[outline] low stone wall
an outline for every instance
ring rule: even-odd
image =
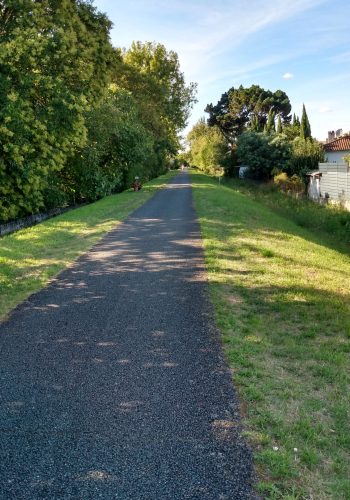
[[[67,207],[63,208],[58,208],[50,210],[44,213],[40,213],[29,216],[2,224],[0,224],[0,237],[14,232],[21,229],[33,226],[45,220],[53,217],[72,209],[77,207]]]

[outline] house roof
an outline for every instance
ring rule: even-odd
[[[350,151],[350,135],[347,135],[340,137],[330,142],[325,144],[324,147],[325,151],[329,152],[336,151]]]

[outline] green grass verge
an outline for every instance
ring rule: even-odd
[[[350,303],[349,299],[350,259],[341,245],[338,251],[327,237],[318,236],[286,217],[281,216],[237,189],[223,185],[200,173],[193,173],[194,200],[200,221],[204,244],[211,298],[215,307],[217,323],[222,332],[227,358],[233,369],[235,384],[239,391],[246,436],[255,450],[256,468],[259,479],[257,488],[267,499],[350,499],[350,381],[349,364],[350,342]]]
[[[26,299],[29,295],[39,290],[44,286],[56,275],[70,264],[80,255],[90,248],[110,230],[123,220],[128,215],[146,201],[177,172],[170,172],[165,175],[153,180],[145,185],[142,190],[136,193],[130,190],[125,192],[107,197],[95,203],[78,208],[34,226],[0,238],[0,320],[5,318],[8,313],[19,303]]]
[[[224,179],[223,181],[226,185],[236,189],[268,207],[273,211],[287,217],[292,220],[298,225],[306,228],[318,234],[322,233],[325,240],[335,243],[335,247],[339,249],[340,247],[350,249],[350,212],[338,206],[330,204],[326,205],[321,205],[306,198],[298,199],[284,194],[279,191],[276,185],[272,184],[258,184],[244,180],[236,179]]]

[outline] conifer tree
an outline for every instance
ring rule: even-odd
[[[277,134],[281,134],[283,131],[282,123],[280,115],[278,115],[277,128],[276,130]]]
[[[257,115],[254,115],[251,120],[250,130],[257,132],[259,132],[260,127],[259,126],[259,121]]]
[[[300,135],[304,140],[312,137],[311,134],[311,128],[309,120],[307,114],[306,109],[304,103],[303,105],[302,116],[301,120],[300,129]]]
[[[275,113],[271,107],[268,114],[268,116],[266,126],[266,132],[268,133],[275,132]]]

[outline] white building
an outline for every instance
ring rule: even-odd
[[[325,144],[324,145],[326,160],[329,163],[337,162],[340,163],[344,163],[344,157],[350,157],[350,135],[344,135],[337,138]]]
[[[344,162],[341,163],[331,162],[319,164],[319,170],[309,174],[308,196],[314,200],[322,202],[339,203],[349,210],[350,210],[350,168],[349,164]]]

